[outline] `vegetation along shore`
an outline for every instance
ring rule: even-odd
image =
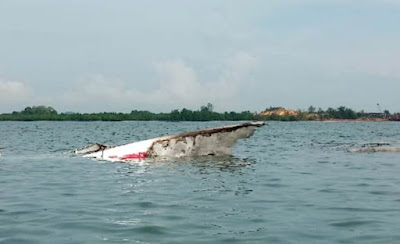
[[[350,108],[343,106],[336,108],[329,108],[325,110],[311,106],[306,110],[293,110],[280,107],[271,107],[260,113],[247,111],[237,112],[215,112],[212,104],[209,103],[198,110],[191,110],[184,108],[180,110],[176,109],[168,113],[158,113],[142,110],[133,110],[129,113],[101,112],[103,113],[76,113],[72,112],[58,113],[54,108],[45,106],[39,106],[27,107],[21,111],[16,111],[9,113],[0,114],[0,121],[95,121],[228,121],[251,120],[295,121],[389,121],[400,121],[400,113],[391,114],[389,111],[374,113],[367,113],[363,111],[357,112]]]

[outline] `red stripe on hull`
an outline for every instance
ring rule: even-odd
[[[130,154],[124,155],[124,156],[119,159],[121,160],[137,159],[143,159],[147,158],[147,153],[145,152],[140,152],[142,153],[134,154]]]

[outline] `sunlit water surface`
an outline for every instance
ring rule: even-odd
[[[1,122],[0,127],[0,145],[3,149],[0,158],[0,243],[235,243],[400,243],[400,154],[392,153],[364,154],[353,154],[346,152],[349,145],[370,142],[387,142],[400,143],[400,123],[339,123],[305,122],[286,123],[272,122],[256,131],[253,137],[239,142],[235,148],[233,157],[208,157],[146,162],[135,164],[100,162],[74,156],[65,152],[95,142],[121,144],[168,134],[230,124],[233,122],[180,122]]]

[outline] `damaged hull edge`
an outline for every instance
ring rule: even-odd
[[[77,154],[83,154],[84,157],[115,162],[116,161],[128,161],[144,159],[148,157],[175,157],[194,156],[217,155],[231,155],[234,145],[238,139],[249,138],[254,132],[256,127],[264,126],[264,122],[251,122],[243,124],[207,129],[146,140],[115,147],[108,146],[100,144],[94,144],[79,150],[73,151]]]

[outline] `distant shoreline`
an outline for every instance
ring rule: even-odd
[[[16,120],[10,119],[8,120],[0,119],[0,123],[3,122],[41,122],[39,121],[48,122],[220,122],[227,121],[225,122],[248,121],[254,121],[277,122],[313,122],[332,123],[345,122],[349,123],[366,122],[371,122],[375,123],[380,122],[400,122],[398,121],[392,121],[388,119],[337,119],[315,120],[259,120],[261,119],[253,120],[249,120],[245,119],[241,120],[59,120],[53,119],[45,120],[47,119],[23,120],[20,119]]]
[[[331,108],[324,110],[320,108],[317,109],[311,106],[308,110],[293,110],[280,107],[271,107],[260,113],[247,111],[237,112],[232,111],[220,112],[215,112],[212,104],[209,103],[205,106],[201,106],[199,110],[191,110],[184,108],[180,110],[176,109],[168,113],[156,113],[144,110],[133,110],[129,113],[104,112],[100,113],[75,113],[73,112],[59,113],[52,107],[40,106],[27,107],[21,111],[16,111],[6,114],[0,114],[0,121],[194,121],[268,121],[285,121],[289,122],[296,121],[310,121],[333,122],[375,122],[400,121],[400,113],[392,114],[386,110],[382,113],[366,113],[362,111],[357,112],[344,106],[339,107],[335,109]]]

